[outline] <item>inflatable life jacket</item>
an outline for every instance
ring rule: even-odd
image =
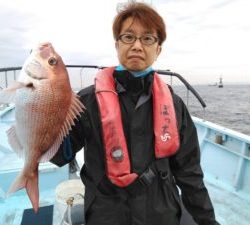
[[[98,72],[95,79],[95,92],[99,108],[101,119],[106,165],[106,173],[111,182],[117,186],[121,187],[125,187],[132,183],[139,175],[131,172],[130,161],[125,137],[123,129],[121,114],[118,95],[116,92],[115,83],[113,76],[114,67],[110,67]],[[171,94],[169,89],[165,83],[160,78],[155,72],[152,89],[153,105],[153,118],[155,142],[155,158],[164,158],[174,154],[179,149],[179,138],[175,113]]]

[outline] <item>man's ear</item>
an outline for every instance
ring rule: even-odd
[[[158,45],[160,46],[157,46],[156,52],[155,61],[156,61],[161,52],[162,48],[162,46]]]
[[[157,51],[157,58],[159,56],[162,50],[162,46],[160,45],[159,44]]]

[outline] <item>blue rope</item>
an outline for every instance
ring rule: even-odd
[[[73,157],[73,153],[71,145],[70,137],[68,136],[67,136],[64,141],[63,144],[63,154],[64,158],[68,161],[72,160],[74,156]]]

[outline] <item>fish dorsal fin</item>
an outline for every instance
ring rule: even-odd
[[[16,152],[19,157],[23,157],[24,153],[24,151],[23,147],[20,142],[16,133],[15,125],[11,126],[6,132],[8,137],[8,141],[12,149]]]
[[[7,88],[2,90],[1,92],[0,90],[0,103],[14,103],[15,101],[16,94],[16,90],[21,88],[26,87],[26,84],[25,84],[21,82],[14,82],[11,86]]]
[[[84,106],[79,99],[79,98],[76,94],[72,92],[71,103],[71,104],[67,113],[66,119],[65,120],[57,137],[55,141],[48,151],[40,158],[40,162],[46,162],[50,160],[55,155],[58,150],[60,146],[63,141],[64,137],[66,137],[71,129],[71,127],[75,124],[74,121],[79,115],[80,117],[81,112],[83,112],[85,108]]]

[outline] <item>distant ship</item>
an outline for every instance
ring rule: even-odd
[[[223,85],[222,78],[221,76],[218,84],[218,86],[219,88],[223,88]]]
[[[208,86],[216,86],[220,88],[223,88],[222,76],[221,78],[220,76],[218,84],[217,82],[216,82],[212,84],[208,84]]]

